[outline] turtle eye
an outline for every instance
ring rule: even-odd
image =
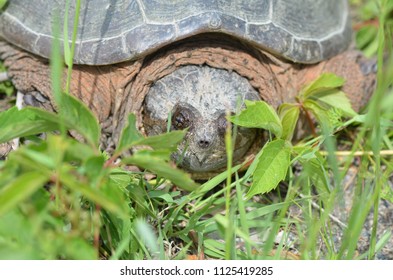
[[[226,131],[228,123],[228,121],[226,117],[226,114],[221,114],[219,118],[217,120],[218,130],[221,135],[224,135]],[[233,113],[230,114],[233,115]]]
[[[191,126],[191,122],[193,117],[193,115],[192,111],[187,108],[182,107],[178,106],[173,112],[171,121],[173,130],[182,130],[187,128]]]

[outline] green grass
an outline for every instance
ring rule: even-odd
[[[5,142],[17,136],[24,136],[30,143],[11,153],[6,161],[0,161],[0,259],[183,259],[191,257],[221,259],[373,259],[391,237],[391,232],[377,236],[378,211],[382,198],[393,204],[392,190],[388,183],[393,167],[390,156],[384,156],[384,152],[393,150],[392,115],[393,102],[391,84],[393,73],[392,48],[392,9],[389,1],[380,0],[380,6],[374,7],[375,1],[352,1],[360,18],[377,20],[379,24],[378,33],[372,36],[363,31],[358,33],[358,40],[369,41],[361,46],[371,55],[376,55],[378,60],[377,87],[364,115],[354,114],[347,105],[339,88],[343,81],[332,75],[322,76],[298,95],[302,103],[319,121],[319,134],[317,138],[305,139],[296,144],[291,143],[299,108],[289,103],[276,112],[264,103],[248,103],[248,109],[232,119],[237,125],[254,125],[271,131],[271,141],[258,155],[246,172],[239,172],[241,166],[233,166],[229,159],[228,170],[207,181],[196,185],[187,174],[169,164],[169,156],[184,135],[184,132],[170,132],[164,135],[147,138],[141,136],[135,126],[135,116],[130,115],[114,155],[108,155],[99,148],[100,129],[93,115],[87,107],[68,94],[68,86],[63,90],[60,82],[62,59],[59,55],[59,43],[54,44],[55,51],[51,61],[54,94],[61,110],[56,115],[35,108],[15,109],[0,113],[0,141]],[[351,170],[356,170],[353,185],[352,207],[347,220],[337,221],[337,209],[344,211],[345,185]],[[369,249],[359,253],[356,248],[369,212],[374,216]],[[340,102],[334,103],[320,97],[321,90],[327,87]],[[263,117],[257,123],[250,124],[247,114],[253,114],[253,110],[261,112]],[[228,159],[232,156],[233,140],[229,129],[226,136]],[[78,142],[65,133],[69,128],[77,131],[85,141]],[[72,70],[73,43],[66,53],[65,59]],[[127,156],[122,153],[132,147],[151,147]],[[348,147],[348,154],[341,160],[338,147]],[[47,130],[47,139],[43,140],[33,135]],[[271,170],[280,175],[272,179],[265,170]],[[336,232],[342,229],[342,239],[337,243]],[[138,166],[139,170],[130,171],[129,165]],[[371,151],[360,156],[354,154],[360,151]],[[364,7],[372,6],[366,17]],[[69,69],[67,81],[69,85],[71,74]],[[266,162],[266,157],[276,159]],[[50,132],[59,129],[60,134]],[[72,36],[75,43],[75,29]]]

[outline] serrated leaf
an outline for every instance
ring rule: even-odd
[[[21,111],[14,107],[6,111],[0,113],[0,143],[9,141],[15,138],[19,137],[23,137],[27,136],[34,135],[44,132],[53,131],[59,129],[59,119],[57,115],[37,108],[29,107],[23,108]]]
[[[100,127],[96,118],[83,102],[69,94],[61,94],[60,102],[59,106],[60,114],[64,119],[64,121],[68,128],[76,130],[79,133],[92,145],[97,147],[99,145],[100,131]]]
[[[317,78],[317,79],[312,82],[302,90],[299,94],[302,98],[304,100],[321,91],[323,91],[327,89],[331,89],[340,87],[344,84],[345,80],[345,79],[336,75],[332,73],[325,73],[321,75]]]
[[[282,139],[290,141],[292,140],[293,136],[298,120],[300,112],[300,109],[298,105],[285,103],[279,106],[279,117],[280,115],[283,131],[281,138]]]
[[[252,101],[244,100],[247,108],[238,115],[229,117],[230,121],[237,125],[245,127],[254,128],[259,128],[268,130],[274,134],[278,137],[281,137],[282,133],[282,127],[280,119],[277,114],[275,110],[270,105],[263,101]]]
[[[288,145],[285,140],[279,139],[266,144],[263,148],[260,158],[258,160],[258,164],[256,169],[253,175],[253,182],[250,189],[246,195],[247,198],[251,198],[253,195],[266,193],[277,187],[280,181],[284,180],[286,176],[288,168],[290,165],[290,157],[291,151]]]
[[[352,106],[347,96],[344,92],[334,89],[329,91],[324,91],[314,95],[314,97],[317,102],[322,102],[330,107],[338,109],[342,112],[344,116],[354,117],[357,113],[352,109]]]
[[[131,177],[130,174],[122,169],[118,168],[114,168],[110,170],[109,179],[109,186],[112,187],[124,188],[128,185],[129,185],[131,181]]]
[[[318,121],[319,123],[328,124],[331,126],[329,120],[328,110],[326,107],[322,107],[320,103],[319,105],[316,101],[309,99],[304,102],[303,105],[305,109],[312,112],[312,113]]]
[[[48,177],[38,172],[29,172],[21,175],[14,180],[3,188],[0,189],[0,216],[9,210],[16,206],[30,196],[36,191],[40,188],[48,181]]]
[[[165,178],[169,180],[179,187],[183,189],[188,191],[192,191],[196,189],[199,185],[192,180],[188,174],[177,168],[172,166],[166,161],[160,158],[149,155],[145,153],[141,154],[136,153],[132,156],[123,159],[122,162],[126,164],[132,164],[151,171],[161,177]]]

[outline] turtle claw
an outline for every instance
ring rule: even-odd
[[[7,72],[0,72],[0,82],[4,82],[8,80],[9,80],[9,78]]]
[[[365,75],[374,74],[376,73],[378,68],[377,65],[377,61],[374,59],[371,59],[363,61],[360,64],[360,68],[363,74]]]
[[[19,145],[19,138],[17,138],[15,139],[4,143],[0,143],[0,160],[5,160],[10,152],[14,150],[18,149]]]
[[[44,103],[49,101],[46,99],[40,92],[36,91],[32,91],[25,94],[24,93],[23,99],[23,103],[28,106],[39,107]]]
[[[7,143],[0,143],[0,160],[5,160],[9,153],[13,150],[12,145],[10,142],[5,142]]]
[[[20,110],[24,107],[23,101],[24,97],[24,94],[22,92],[18,91],[17,92],[16,98],[16,102],[15,106]]]

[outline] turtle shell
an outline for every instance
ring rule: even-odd
[[[81,6],[74,61],[78,64],[99,65],[111,64],[134,59],[141,57],[175,41],[198,34],[215,32],[227,34],[252,44],[257,47],[295,62],[304,63],[314,63],[333,56],[347,48],[351,38],[351,32],[347,0],[207,0],[84,0]],[[59,18],[62,25],[67,9],[65,0],[10,0],[0,13],[0,37],[28,51],[44,57],[50,57],[53,23],[55,18]],[[68,10],[68,28],[69,42],[72,35],[76,1],[68,1],[72,2]]]

